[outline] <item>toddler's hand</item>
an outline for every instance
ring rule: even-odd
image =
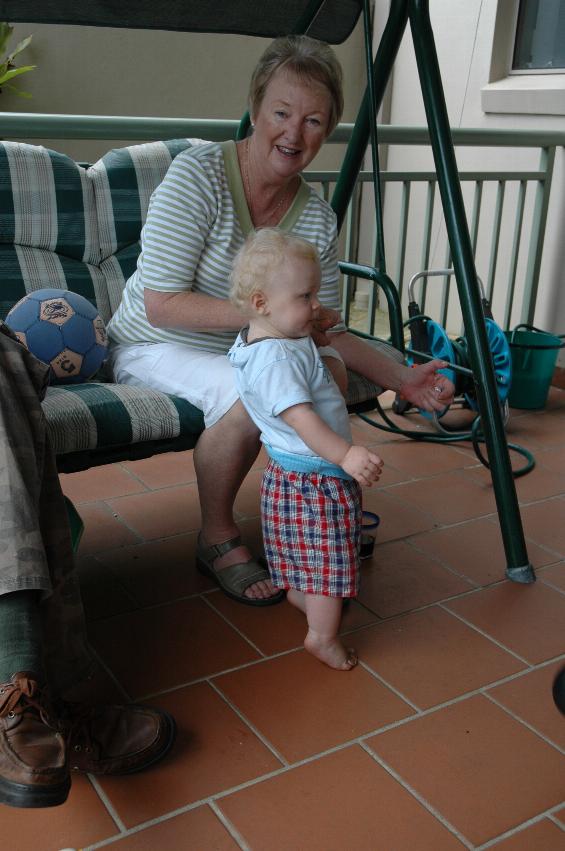
[[[341,467],[350,475],[363,486],[369,487],[381,477],[383,460],[364,446],[352,444],[349,448],[341,463]]]

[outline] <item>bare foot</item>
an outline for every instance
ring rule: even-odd
[[[338,637],[328,638],[319,635],[309,630],[304,643],[305,649],[321,661],[330,667],[337,670],[349,671],[357,665],[358,661],[357,653],[354,648],[347,648],[343,645]]]
[[[232,565],[246,562],[254,557],[249,550],[244,544],[213,560],[214,562],[214,569],[219,571]],[[270,579],[258,582],[245,589],[244,595],[253,599],[266,599],[277,594],[278,590],[274,588]]]

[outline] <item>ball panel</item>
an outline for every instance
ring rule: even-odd
[[[65,324],[62,330],[64,342],[66,347],[82,354],[90,349],[96,342],[95,330],[92,320],[85,317],[73,314],[72,318]]]
[[[59,353],[64,346],[64,340],[59,327],[48,322],[44,322],[38,321],[26,331],[27,346],[32,353],[40,360],[47,364]]]
[[[50,361],[50,366],[56,379],[65,381],[72,380],[82,380],[81,370],[83,363],[83,355],[69,349],[65,349]]]
[[[106,346],[102,346],[95,344],[89,351],[84,354],[81,373],[85,379],[93,376],[100,368],[106,356],[107,352]]]
[[[93,324],[95,331],[96,343],[100,346],[106,348],[108,344],[108,337],[104,323],[100,316],[98,316],[93,320]]]
[[[61,326],[70,321],[75,314],[75,312],[65,297],[44,300],[40,304],[39,318],[43,321],[52,323]]]
[[[38,321],[39,313],[39,305],[37,301],[33,299],[29,295],[19,300],[8,313],[6,317],[6,323],[13,331],[26,331],[33,323]]]

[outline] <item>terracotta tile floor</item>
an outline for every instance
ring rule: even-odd
[[[74,501],[87,525],[78,557],[91,638],[102,664],[95,688],[102,697],[145,700],[172,711],[178,722],[177,744],[170,756],[153,770],[127,778],[75,778],[68,803],[58,809],[30,812],[2,808],[2,847],[20,851],[115,847],[121,851],[248,849],[255,851],[430,851],[497,848],[503,851],[554,851],[565,848],[565,721],[551,701],[551,681],[565,661],[565,392],[553,388],[544,412],[513,411],[508,438],[535,453],[536,469],[516,482],[530,559],[538,575],[535,585],[518,585],[505,579],[505,560],[489,476],[465,443],[442,446],[402,441],[354,419],[355,439],[377,444],[387,467],[379,486],[366,492],[365,507],[381,515],[374,557],[363,562],[361,595],[343,617],[348,643],[357,647],[362,664],[350,674],[332,672],[303,652],[304,618],[287,604],[257,610],[228,600],[194,570],[194,546],[200,517],[191,453],[165,456],[62,477],[65,491]],[[243,486],[236,506],[246,540],[259,544],[258,484],[264,459],[262,455]]]

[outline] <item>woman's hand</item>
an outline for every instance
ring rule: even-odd
[[[320,306],[317,316],[313,324],[311,335],[317,347],[331,345],[331,339],[326,332],[341,321],[341,314],[336,310]]]
[[[444,361],[432,360],[430,362],[407,369],[399,389],[399,395],[416,406],[430,412],[441,411],[452,403],[455,389],[453,383],[445,376],[437,371],[447,366]]]

